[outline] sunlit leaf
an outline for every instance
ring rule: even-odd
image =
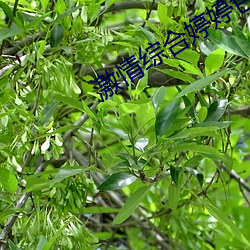
[[[18,181],[16,177],[12,172],[7,169],[3,168],[0,168],[0,182],[5,189],[12,194],[14,194],[16,191],[18,187]]]
[[[181,92],[176,96],[179,97],[180,97],[189,93],[194,92],[198,90],[200,90],[210,84],[217,80],[222,76],[230,72],[229,70],[224,70],[220,72],[219,72],[201,79],[194,82],[190,84]]]
[[[155,93],[152,98],[151,98],[154,109],[157,110],[160,105],[164,99],[166,92],[166,88],[163,86],[161,86]]]
[[[120,105],[119,108],[121,111],[121,113],[125,114],[129,114],[134,112],[138,110],[140,107],[140,105],[132,103],[124,103]]]
[[[246,55],[242,49],[239,45],[236,39],[236,37],[225,35],[222,31],[213,29],[208,29],[209,36],[208,38],[213,42],[220,48],[232,54],[238,55],[242,57],[246,57]]]
[[[186,49],[177,55],[176,56],[176,57],[189,62],[195,66],[197,66],[198,60],[199,62],[200,55],[199,53],[193,50],[189,49]]]
[[[49,2],[49,0],[41,0],[41,4],[44,9],[46,9]]]
[[[159,2],[158,5],[157,11],[159,20],[160,20],[162,24],[165,24],[167,21],[168,20],[167,15],[167,7],[165,3],[161,2]]]
[[[201,107],[198,113],[198,117],[200,122],[203,122],[205,119],[207,115],[208,110],[207,109],[207,108],[203,106],[204,107]]]
[[[70,166],[66,168],[66,167],[60,169],[52,181],[51,185],[56,184],[54,183],[60,182],[64,179],[69,177],[72,176],[76,175],[85,171],[86,169],[83,167],[76,167]]]
[[[120,189],[131,184],[132,183],[137,179],[134,175],[122,172],[117,173],[113,174],[106,179],[98,188],[100,190],[115,190]]]
[[[218,49],[209,54],[205,61],[205,69],[206,75],[210,75],[220,69],[223,64],[225,53],[225,51],[221,49]]]

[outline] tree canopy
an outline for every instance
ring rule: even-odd
[[[174,0],[170,1],[64,0],[8,0],[0,2],[0,133],[0,249],[18,250],[23,249],[45,250],[52,249],[171,249],[202,249],[239,250],[250,249],[250,171],[249,167],[250,153],[250,79],[249,75],[250,39],[250,10],[247,1],[226,1]]]

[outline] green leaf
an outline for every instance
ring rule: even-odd
[[[46,243],[42,250],[47,250],[51,249],[52,246],[54,242],[65,229],[68,225],[70,223],[68,222],[69,223],[63,222],[65,223],[64,226],[63,226],[58,230],[54,233],[53,237]]]
[[[52,100],[49,104],[45,104],[44,107],[42,114],[42,124],[46,124],[50,119],[53,115],[56,109],[58,108],[59,102],[55,100]]]
[[[8,241],[10,249],[11,250],[23,250],[20,248],[16,245],[10,240]]]
[[[225,51],[221,49],[217,49],[208,55],[205,61],[205,71],[207,76],[210,75],[220,69],[220,68],[223,64],[224,61]]]
[[[194,113],[194,108],[190,101],[186,96],[182,96],[182,98],[184,102],[185,106],[188,110],[189,111],[187,111],[189,115],[192,119],[196,120],[195,111]],[[181,93],[181,88],[180,90],[179,86],[176,86],[176,87],[179,93],[180,91]]]
[[[47,16],[48,18],[51,14],[51,12],[46,12],[44,15],[40,16],[41,15],[37,16],[33,17],[34,16],[27,15],[27,13],[25,13],[26,18],[27,16],[31,18],[29,19],[33,20],[25,26],[24,29],[26,31],[31,30],[29,29],[34,29],[34,28],[36,29]]]
[[[18,181],[16,177],[12,172],[7,169],[3,168],[0,168],[0,182],[5,189],[12,194],[14,194],[16,191],[18,187]]]
[[[179,104],[178,99],[174,99],[173,101],[160,111],[156,118],[155,126],[156,136],[161,136],[166,133],[174,122],[178,113],[179,108]]]
[[[2,41],[7,38],[14,36],[16,36],[23,32],[23,29],[21,29],[17,26],[15,25],[10,28],[0,30],[0,41]]]
[[[85,112],[85,111],[81,102],[75,99],[71,98],[67,96],[65,96],[59,93],[55,92],[53,96],[56,99],[62,102],[67,104],[72,107],[77,109],[83,112]]]
[[[205,119],[207,115],[208,110],[204,105],[203,108],[202,106],[198,112],[198,117],[200,122],[203,122]]]
[[[86,113],[91,119],[95,119],[96,118],[96,114],[89,108],[86,102],[82,101],[81,104],[82,102],[82,106],[85,113],[86,111]]]
[[[246,39],[242,39],[238,37],[236,37],[236,40],[238,44],[245,54],[249,57],[250,57],[250,46],[249,41],[245,38]]]
[[[194,156],[185,162],[184,167],[187,168],[185,167],[191,168],[195,166],[198,166],[200,163],[204,158],[202,155],[196,155]]]
[[[194,82],[189,85],[182,91],[177,95],[177,98],[187,94],[190,93],[200,90],[210,84],[217,80],[222,76],[230,72],[230,70],[222,70],[224,71],[219,72],[201,79]]]
[[[216,122],[220,120],[220,119],[224,114],[226,110],[228,104],[228,100],[226,99],[221,99],[223,100],[216,101],[209,106],[208,111],[207,118],[206,116],[205,122],[211,121],[215,121]]]
[[[232,25],[232,35],[237,38],[242,38],[240,39],[246,40],[246,38],[242,31],[243,30],[240,30],[233,22]]]
[[[179,174],[179,172],[182,170],[179,168],[175,168],[177,167],[170,166],[170,172],[171,178],[175,185],[178,186]]]
[[[119,107],[120,113],[124,115],[130,114],[140,109],[140,105],[132,103],[122,103]]]
[[[187,129],[186,129],[170,137],[170,139],[188,139],[193,138],[195,137],[204,135],[205,136],[207,132],[214,131],[220,128],[216,127],[192,127]]]
[[[43,8],[46,9],[49,2],[49,0],[42,0],[40,1]]]
[[[201,41],[200,39],[198,42],[200,49],[202,53],[208,56],[211,53],[217,49],[218,49],[218,46],[211,41],[209,40]]]
[[[193,168],[186,167],[185,169],[193,175],[195,176],[199,183],[201,187],[202,187],[204,179],[204,177],[202,173]]]
[[[63,13],[57,17],[55,21],[54,20],[53,24],[57,23],[61,20],[68,16],[69,15],[70,15],[75,12],[79,10],[79,9],[83,7],[83,5],[81,4],[68,10]]]
[[[136,26],[130,25],[136,29],[135,33],[133,37],[138,40],[138,41],[142,43],[143,42],[146,40],[147,41],[152,42],[150,43],[155,43],[155,35],[153,33],[146,29],[139,26],[139,29],[138,26]]]
[[[121,209],[117,215],[112,223],[113,224],[120,224],[123,222],[131,215],[141,202],[148,192],[151,186],[149,185],[145,185],[139,188],[131,195],[130,196],[127,201]]]
[[[242,57],[246,57],[246,55],[242,49],[239,45],[236,39],[236,37],[225,35],[222,31],[213,29],[208,29],[209,36],[208,38],[220,48],[232,54],[234,54]]]
[[[60,24],[59,24],[55,26],[54,27],[51,32],[50,41],[50,43],[51,47],[55,47],[60,43],[63,38],[64,33],[64,29],[62,25]]]
[[[86,171],[86,169],[82,167],[77,166],[75,167],[71,166],[67,166],[65,167],[60,169],[52,181],[51,186],[55,184],[56,183],[61,182],[62,180],[71,176],[73,176]]]
[[[118,1],[119,0],[106,0],[105,3],[105,8],[107,9],[112,5]]]
[[[136,177],[133,175],[124,172],[121,172],[113,174],[106,179],[98,188],[100,190],[115,190],[120,189],[131,184],[132,183],[136,180]]]
[[[192,126],[195,127],[217,127],[217,129],[220,129],[228,127],[228,126],[233,123],[230,121],[216,122],[218,121],[203,121],[205,122],[198,123]]]
[[[187,74],[182,72],[171,69],[164,69],[154,68],[157,70],[173,77],[181,80],[185,82],[187,82],[191,83],[195,81],[195,79]]]
[[[6,219],[8,219],[9,216],[15,213],[22,212],[24,211],[23,207],[22,209],[18,209],[8,208],[4,211],[0,212],[0,222],[3,223],[4,223]]]
[[[152,97],[151,99],[152,101],[153,106],[155,110],[156,112],[158,108],[164,99],[166,92],[166,88],[167,87],[161,86],[155,93]]]
[[[180,197],[180,189],[172,182],[169,187],[168,192],[168,203],[170,208],[174,211],[177,209],[178,202]]]
[[[7,4],[2,1],[0,1],[0,8],[2,8],[6,16],[12,21],[14,21],[14,17],[13,13],[11,9]]]
[[[119,212],[120,209],[111,207],[94,206],[90,206],[92,207],[84,207],[80,208],[81,215],[82,214],[97,214],[110,213],[114,213]]]
[[[167,20],[168,20],[167,15],[167,7],[165,3],[159,2],[158,4],[157,11],[158,17],[160,21],[162,24],[166,24]]]
[[[198,52],[188,49],[187,49],[183,51],[177,55],[176,56],[176,57],[186,61],[189,62],[195,66],[197,66],[198,60],[199,62],[200,54]]]
[[[51,184],[51,180],[46,179],[41,177],[38,178],[37,176],[26,177],[26,187],[24,191],[25,192],[37,191],[42,190],[49,188]]]
[[[196,152],[215,161],[222,160],[227,166],[231,167],[230,159],[232,159],[225,154],[219,152],[216,148],[205,145],[197,145],[197,144],[193,142],[194,143],[187,143],[185,148],[185,143],[183,144],[183,148],[182,146],[177,144],[178,145],[173,146],[171,150],[172,153],[177,152],[185,150]]]
[[[53,132],[45,133],[41,135],[36,136],[38,137],[33,137],[32,141],[46,137],[47,137],[51,135],[59,134],[67,131],[73,129],[79,128],[79,126],[71,125],[67,125],[65,126],[64,126],[54,130]]]
[[[249,248],[250,248],[250,243],[240,231],[233,221],[228,218],[223,212],[211,204],[200,199],[203,203],[210,214],[214,217],[220,222],[221,222],[226,229],[234,236],[239,240],[246,246]]]
[[[134,97],[137,98],[138,98],[138,97],[145,88],[147,87],[148,83],[148,72],[147,70],[144,74],[144,77],[139,80],[136,86],[135,92],[134,93]]]
[[[203,75],[197,66],[193,66],[193,65],[189,63],[184,61],[178,60],[179,64],[180,65],[184,68],[184,72],[187,73],[188,73],[200,76],[201,77],[203,77]]]
[[[43,235],[41,235],[37,246],[36,249],[37,250],[43,250],[43,248],[46,244],[48,242],[45,236]]]

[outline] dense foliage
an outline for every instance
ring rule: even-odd
[[[208,8],[215,10],[215,1],[183,0],[145,2],[141,1],[91,0],[8,0],[0,3],[0,106],[0,190],[0,249],[35,249],[39,250],[62,249],[250,249],[250,209],[250,175],[249,164],[250,130],[250,99],[249,70],[250,44],[247,6],[243,5],[237,8],[234,3],[227,3],[233,9],[229,19],[219,17],[220,23],[212,23],[206,38],[204,31],[195,43],[185,29],[185,24]],[[162,57],[162,64],[146,69],[142,59],[138,61],[144,75],[133,82],[126,76],[129,86],[120,77],[118,83],[121,89],[103,102],[94,82],[99,75],[111,74],[122,61],[133,55],[139,60],[140,53],[146,53],[149,45],[158,41],[167,57]],[[167,48],[163,48],[169,31],[185,34],[189,47],[174,57]],[[183,43],[176,48],[182,49]]]

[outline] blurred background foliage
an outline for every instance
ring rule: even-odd
[[[65,249],[250,249],[250,221],[250,183],[249,162],[250,158],[249,47],[248,2],[237,7],[234,3],[227,3],[233,8],[229,23],[222,19],[216,30],[214,22],[210,27],[208,39],[203,34],[194,44],[184,28],[184,23],[212,7],[215,1],[188,0],[162,1],[63,0],[53,1],[0,0],[0,110],[0,226],[0,249],[34,249],[38,250]],[[159,42],[162,48],[170,31],[186,33],[185,37],[190,47],[174,57],[165,47],[164,52],[169,58],[162,58],[163,64],[146,70],[141,59],[139,63],[146,75],[127,86],[121,79],[119,83],[124,89],[102,103],[92,81],[99,75],[105,75],[105,70],[110,73],[126,58],[133,55],[139,59],[139,49],[144,52],[150,43]]]

